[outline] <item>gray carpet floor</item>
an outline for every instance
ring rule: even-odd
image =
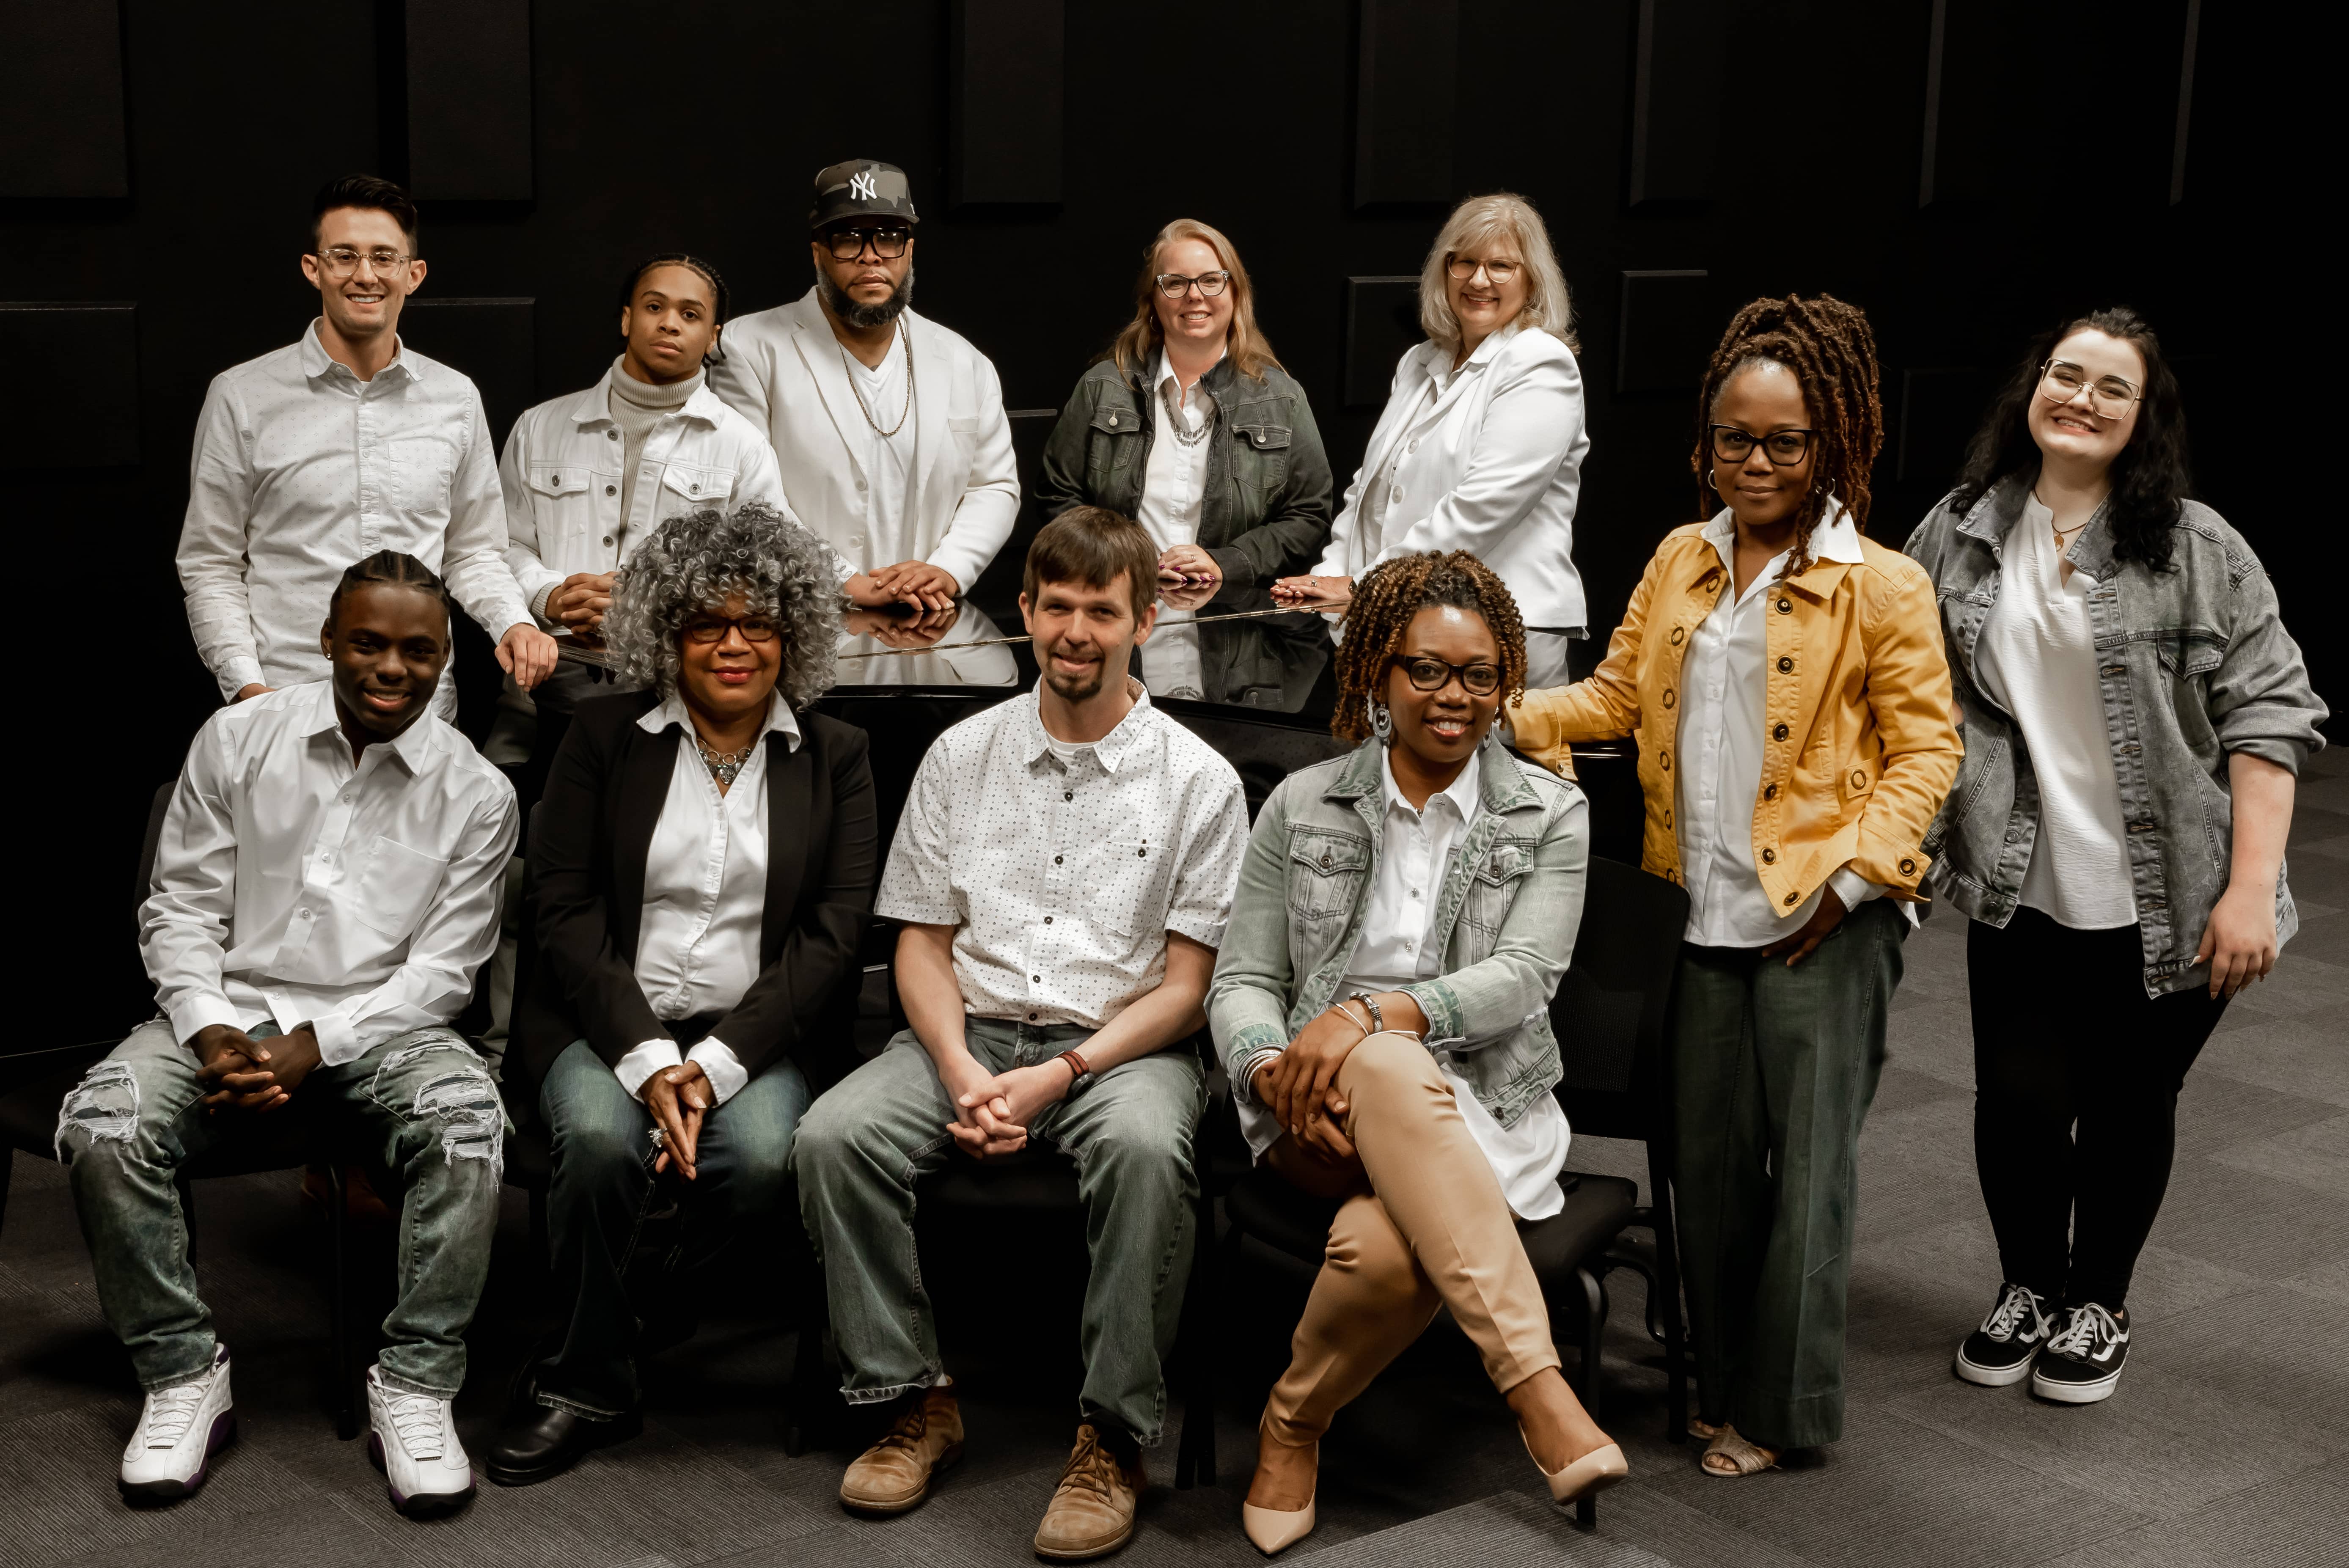
[[[1603,1498],[1595,1532],[1550,1507],[1506,1412],[1457,1335],[1439,1326],[1346,1414],[1325,1449],[1320,1529],[1288,1556],[1332,1568],[1415,1565],[1993,1564],[2095,1568],[2349,1563],[2349,760],[2329,753],[2302,782],[2291,862],[2304,927],[2271,979],[2236,1001],[2185,1087],[2174,1181],[2130,1298],[2137,1330],[2126,1381],[2106,1404],[2064,1408],[1954,1381],[1950,1351],[1984,1310],[1999,1277],[1971,1164],[1969,1025],[1959,922],[1934,919],[1909,942],[1887,1073],[1867,1127],[1850,1313],[1850,1403],[1844,1440],[1777,1471],[1734,1482],[1702,1476],[1692,1446],[1666,1440],[1661,1357],[1644,1334],[1637,1278],[1617,1274],[1601,1418],[1631,1455],[1633,1479]],[[394,1515],[359,1444],[335,1440],[322,1395],[327,1341],[318,1218],[290,1173],[202,1184],[199,1199],[203,1285],[234,1355],[241,1436],[200,1498],[162,1511],[126,1509],[110,1479],[138,1403],[126,1360],[102,1324],[67,1190],[56,1166],[17,1155],[0,1266],[0,1558],[13,1568],[542,1564],[578,1568],[872,1568],[1033,1563],[1028,1543],[1072,1435],[1073,1379],[1063,1330],[1022,1335],[1016,1322],[948,1352],[964,1359],[969,1457],[922,1511],[891,1522],[851,1521],[832,1500],[844,1450],[786,1457],[776,1420],[792,1345],[760,1301],[739,1302],[650,1366],[647,1435],[542,1487],[483,1492],[461,1516],[419,1525]],[[1270,1288],[1225,1305],[1217,1340],[1231,1346],[1217,1413],[1222,1486],[1151,1490],[1126,1563],[1205,1568],[1259,1562],[1237,1528],[1257,1411],[1293,1315],[1293,1298]],[[460,1417],[468,1442],[484,1445],[538,1323],[523,1199],[510,1191]],[[1638,1147],[1583,1138],[1576,1167],[1638,1175]]]

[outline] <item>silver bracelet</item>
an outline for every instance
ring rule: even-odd
[[[1371,992],[1357,991],[1350,1000],[1361,1002],[1372,1020],[1374,1026],[1371,1033],[1385,1033],[1382,1012]]]

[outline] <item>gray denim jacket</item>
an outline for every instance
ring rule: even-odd
[[[1481,760],[1480,810],[1453,857],[1439,895],[1433,929],[1444,940],[1443,973],[1406,988],[1427,1016],[1429,1049],[1450,1062],[1497,1122],[1513,1127],[1563,1072],[1547,1008],[1570,958],[1581,914],[1588,856],[1588,803],[1577,786],[1489,742]],[[1269,796],[1253,829],[1206,1008],[1237,1093],[1246,1095],[1245,1064],[1259,1049],[1283,1050],[1306,1023],[1331,1004],[1359,940],[1383,845],[1385,815],[1379,744],[1371,740],[1347,755],[1293,773]]]
[[[2299,647],[2282,624],[2271,583],[2246,542],[2210,508],[2189,500],[2173,529],[2174,562],[2166,572],[2116,562],[2105,513],[2093,516],[2065,557],[2096,580],[2088,600],[2109,742],[2116,765],[2148,996],[2208,983],[2208,968],[2193,961],[2209,919],[2229,881],[2232,837],[2228,753],[2242,751],[2298,772],[2302,757],[2324,744],[2317,727],[2328,711],[2313,690]],[[1946,498],[1919,526],[1904,548],[1934,579],[1966,748],[1960,777],[1922,843],[1934,860],[1927,886],[1967,917],[2002,928],[2016,909],[2038,830],[2038,790],[2031,761],[2013,717],[1985,695],[1975,679],[1978,642],[2001,590],[2003,542],[2021,514],[2033,479],[2027,473],[2002,480],[1961,514]],[[2297,930],[2297,913],[2281,871],[2275,893],[2279,945]]]

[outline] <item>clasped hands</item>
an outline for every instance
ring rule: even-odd
[[[655,1175],[673,1166],[688,1180],[695,1179],[698,1133],[715,1099],[714,1089],[699,1063],[689,1061],[652,1072],[640,1086],[639,1096],[663,1137],[653,1168]]]
[[[199,1060],[198,1079],[212,1088],[200,1098],[211,1116],[227,1110],[272,1111],[284,1106],[321,1059],[315,1031],[307,1024],[280,1035],[256,1040],[235,1025],[215,1024],[200,1029],[191,1043]]]
[[[909,603],[918,613],[917,620],[946,617],[952,612],[962,587],[951,574],[925,561],[912,560],[854,574],[842,586],[844,595],[858,607],[872,608],[893,603]]]
[[[1348,1055],[1367,1036],[1360,1003],[1334,1005],[1309,1022],[1280,1055],[1257,1068],[1250,1086],[1259,1104],[1268,1107],[1302,1151],[1328,1164],[1345,1164],[1356,1159],[1356,1150],[1342,1125],[1349,1107],[1334,1079]]]
[[[1074,1082],[1074,1068],[1059,1058],[992,1075],[965,1050],[957,1063],[942,1075],[957,1113],[947,1128],[958,1148],[977,1160],[1019,1152],[1027,1144],[1030,1121],[1036,1114],[1064,1098]]]

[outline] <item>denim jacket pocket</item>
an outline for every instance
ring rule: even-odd
[[[1233,472],[1242,483],[1266,496],[1279,489],[1286,480],[1292,433],[1290,426],[1247,419],[1252,410],[1245,410],[1232,426],[1234,436]]]
[[[2164,628],[2140,634],[2140,639],[2153,643],[2161,665],[2172,677],[2191,680],[2215,672],[2223,662],[2225,638],[2212,629],[2197,626]]]
[[[1362,836],[1299,826],[1291,829],[1289,850],[1288,902],[1292,915],[1316,927],[1332,919],[1341,923],[1350,918],[1364,896],[1371,860],[1371,844]]]
[[[1484,940],[1480,944],[1482,950],[1467,961],[1481,961],[1489,952],[1513,906],[1521,883],[1533,867],[1532,848],[1521,842],[1503,839],[1491,844],[1482,862],[1475,867],[1462,906],[1461,918]]]

